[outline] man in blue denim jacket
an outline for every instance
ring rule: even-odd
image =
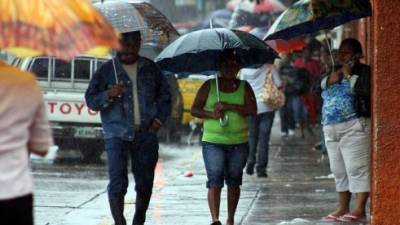
[[[131,159],[131,169],[135,179],[136,201],[135,213],[132,225],[144,225],[146,212],[151,198],[155,168],[158,158],[158,141],[156,133],[171,112],[171,100],[168,83],[154,62],[138,55],[141,41],[140,32],[123,33],[120,41],[122,47],[114,61],[110,60],[100,67],[93,76],[85,95],[87,104],[90,109],[100,112],[108,159],[109,175],[108,194],[111,212],[116,225],[125,225],[126,221],[123,214],[124,204],[124,197],[127,191],[128,183],[127,168],[129,155]]]

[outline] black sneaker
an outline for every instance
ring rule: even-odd
[[[214,222],[210,225],[222,225],[220,221],[215,221],[217,222]]]
[[[257,172],[257,177],[262,178],[267,178],[268,176],[269,175],[265,172]]]
[[[246,172],[249,176],[250,175],[254,174],[254,163],[248,163],[246,167]]]

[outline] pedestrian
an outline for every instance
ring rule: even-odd
[[[276,109],[271,106],[267,103],[263,101],[262,96],[263,89],[267,76],[271,75],[273,83],[278,89],[282,88],[282,82],[278,72],[274,65],[267,64],[257,69],[242,69],[240,73],[240,78],[249,82],[256,97],[257,107],[257,115],[249,116],[248,120],[249,134],[249,155],[246,168],[246,173],[250,175],[254,174],[254,167],[256,166],[257,177],[268,177],[267,171],[269,155],[269,142]]]
[[[295,60],[293,65],[297,68],[301,68],[307,70],[310,75],[309,83],[310,83],[309,87],[311,87],[314,83],[319,81],[321,76],[322,70],[319,60],[313,59],[312,56],[312,46],[307,46],[302,52],[302,57]],[[308,116],[308,123],[306,124],[307,128],[311,135],[313,135],[312,129],[311,129],[310,125],[315,125],[317,121],[318,113],[318,102],[317,97],[311,92],[310,88],[307,92],[301,95],[301,100],[306,107]]]
[[[303,124],[307,118],[306,110],[304,106],[301,102],[299,98],[300,93],[305,89],[307,89],[307,84],[308,80],[303,76],[300,75],[302,74],[297,72],[300,70],[293,66],[293,53],[288,53],[282,56],[282,60],[284,63],[279,64],[279,74],[282,80],[283,84],[283,88],[285,96],[285,104],[279,111],[281,126],[281,136],[284,138],[295,135],[296,123]]]
[[[202,142],[203,150],[203,155],[207,176],[208,200],[212,221],[212,225],[221,225],[219,218],[219,214],[221,190],[224,185],[224,180],[228,188],[228,216],[226,225],[234,225],[234,217],[240,194],[240,188],[242,181],[243,169],[246,163],[249,151],[248,142],[248,133],[247,116],[256,115],[257,109],[255,97],[250,85],[246,81],[242,81],[236,78],[237,74],[240,69],[240,62],[233,50],[225,50],[222,54],[220,64],[218,83],[220,98],[219,102],[217,96],[216,80],[212,79],[205,82],[200,88],[196,96],[190,113],[195,117],[204,119],[204,126]],[[224,118],[228,115],[228,123],[225,125],[221,125],[220,119]]]
[[[29,155],[32,153],[42,156],[46,155],[49,147],[53,145],[53,140],[50,129],[42,94],[40,88],[37,84],[36,78],[33,74],[19,70],[0,61],[0,165],[0,224],[15,225],[30,225],[34,224],[33,215],[33,189],[32,178],[30,170]]]
[[[321,82],[323,103],[322,114],[322,122],[325,138],[325,142],[328,153],[331,169],[334,176],[339,199],[338,209],[321,219],[325,221],[366,222],[366,205],[369,197],[370,185],[370,123],[369,119],[370,115],[370,67],[359,62],[362,55],[362,48],[360,43],[355,39],[346,39],[341,42],[338,54],[339,69],[323,79]],[[356,202],[355,206],[351,211],[349,206],[351,198],[353,192],[356,197]]]
[[[171,112],[171,100],[168,83],[154,62],[138,55],[141,43],[141,35],[139,31],[121,34],[121,48],[117,53],[117,57],[104,63],[96,72],[90,82],[85,95],[86,101],[89,108],[100,112],[108,161],[109,182],[107,190],[111,212],[116,225],[125,225],[126,221],[123,214],[124,208],[124,199],[128,186],[128,176],[127,169],[129,157],[131,161],[131,170],[134,176],[136,193],[135,212],[132,225],[144,225],[146,213],[148,208],[152,192],[155,168],[158,158],[158,140],[156,134]],[[118,75],[118,82],[115,80]]]

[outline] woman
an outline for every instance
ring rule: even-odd
[[[190,113],[195,117],[204,119],[203,148],[203,156],[207,174],[208,202],[212,219],[212,225],[221,225],[219,218],[219,214],[221,190],[224,185],[224,180],[228,187],[228,216],[226,225],[234,225],[234,216],[240,195],[240,186],[242,182],[243,169],[246,163],[249,151],[248,144],[248,137],[247,116],[255,115],[257,110],[255,98],[254,94],[250,86],[247,82],[236,79],[236,75],[240,69],[240,65],[238,60],[235,55],[233,50],[228,50],[223,52],[221,56],[220,75],[218,82],[220,93],[220,102],[217,101],[217,96],[216,79],[206,81],[199,90],[197,94]],[[227,125],[222,126],[219,121],[226,115],[229,117]]]
[[[366,222],[366,204],[369,196],[370,186],[370,178],[369,163],[370,159],[369,144],[369,132],[370,100],[370,67],[360,63],[359,59],[361,58],[362,50],[360,43],[354,39],[346,39],[340,45],[338,59],[340,69],[332,73],[321,81],[323,103],[322,114],[322,122],[326,146],[329,157],[331,170],[335,177],[336,189],[339,195],[339,204],[336,210],[321,220],[331,222],[339,221],[348,222]],[[351,210],[349,206],[352,192],[356,194],[356,201],[355,208]]]

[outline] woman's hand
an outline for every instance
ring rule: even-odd
[[[341,69],[341,70],[343,73],[346,79],[350,79],[352,74],[352,68],[351,64],[353,63],[348,63],[344,64],[342,68]]]
[[[213,108],[217,111],[224,111],[222,112],[229,110],[230,110],[230,105],[226,103],[221,102],[217,102],[215,105],[215,108]]]
[[[339,71],[332,72],[330,76],[329,77],[329,81],[328,79],[329,84],[331,84],[339,82],[339,76],[340,78],[339,74],[341,73],[341,70],[337,70]]]
[[[224,112],[221,110],[214,110],[212,114],[212,118],[215,119],[219,119],[224,117]]]

